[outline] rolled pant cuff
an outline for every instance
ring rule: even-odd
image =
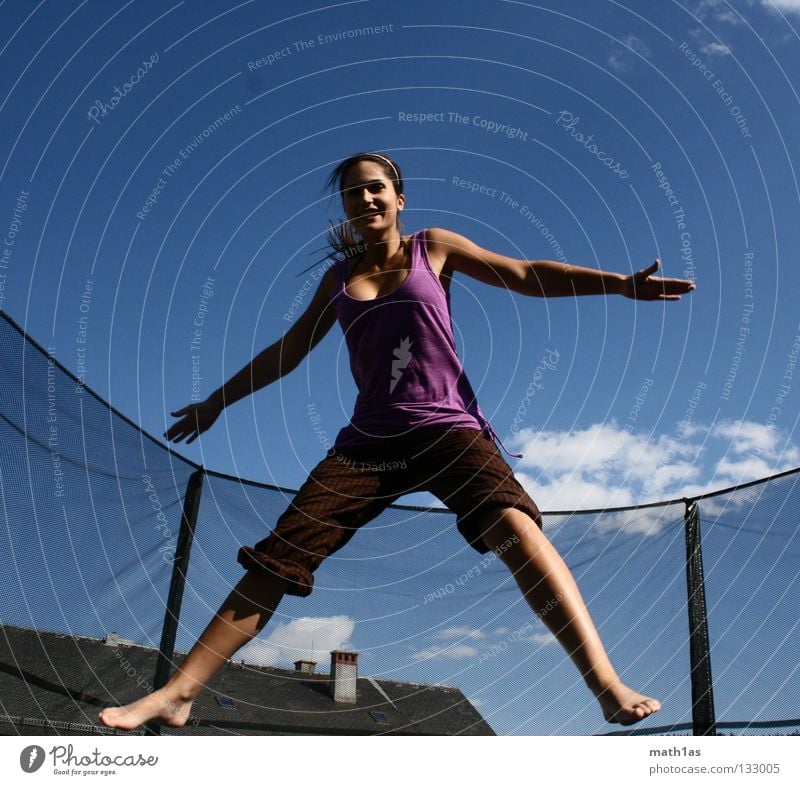
[[[237,561],[246,569],[266,572],[281,577],[287,581],[286,593],[291,595],[305,597],[311,593],[314,581],[312,573],[306,568],[287,560],[279,560],[252,547],[242,546],[238,552]]]

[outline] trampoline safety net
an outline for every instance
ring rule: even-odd
[[[798,628],[800,543],[797,536],[798,474],[797,470],[726,491],[636,508],[544,514],[545,531],[571,568],[611,657],[624,681],[664,702],[656,723],[634,733],[796,733],[798,729]],[[89,390],[4,314],[0,320],[0,495],[2,502],[0,561],[0,624],[101,639],[111,632],[136,643],[158,648],[162,641],[176,553],[190,478],[200,469],[152,438]],[[608,733],[595,701],[543,622],[531,613],[508,570],[494,554],[481,555],[464,543],[450,511],[393,505],[320,566],[309,598],[285,596],[265,633],[237,657],[282,668],[312,653],[321,663],[342,639],[359,652],[359,674],[375,678],[459,687],[498,733],[535,735]],[[175,651],[187,651],[243,572],[235,560],[239,546],[263,539],[293,496],[284,489],[201,470],[200,496],[175,636]]]

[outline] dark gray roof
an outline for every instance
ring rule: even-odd
[[[371,735],[376,734],[449,735],[495,735],[491,728],[459,689],[451,687],[403,683],[358,676],[356,704],[335,704],[328,689],[328,674],[310,674],[270,667],[229,663],[216,675],[193,704],[190,721],[184,729],[161,729],[162,735],[249,734]],[[150,691],[158,651],[137,645],[108,646],[102,640],[0,625],[0,734],[51,735],[116,734],[100,725],[96,715],[103,706],[126,704]],[[231,698],[236,708],[224,708],[216,698]],[[370,712],[381,712],[389,723],[378,723]],[[184,655],[176,655],[175,662],[179,665]]]

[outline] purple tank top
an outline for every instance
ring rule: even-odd
[[[334,448],[373,443],[375,439],[436,430],[467,429],[487,430],[490,436],[500,442],[481,410],[456,351],[450,312],[450,298],[429,263],[424,229],[411,237],[411,264],[405,280],[391,293],[369,300],[356,299],[345,291],[347,259],[336,264],[337,286],[333,299],[336,314],[343,331],[349,352],[351,370],[358,389],[358,394],[350,424],[339,431]]]

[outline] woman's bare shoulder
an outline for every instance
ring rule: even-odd
[[[436,273],[441,275],[445,269],[449,254],[456,248],[466,239],[456,233],[449,230],[438,227],[431,227],[424,230],[429,262]]]

